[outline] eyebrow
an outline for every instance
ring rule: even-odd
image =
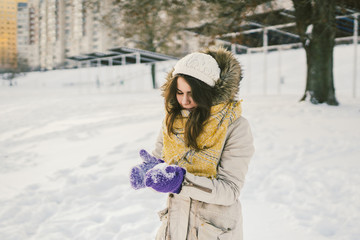
[[[184,92],[179,89],[177,89],[177,91],[182,92]],[[189,93],[191,93],[191,91],[186,92]]]

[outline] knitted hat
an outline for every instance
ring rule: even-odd
[[[205,49],[201,51],[202,54],[207,55],[214,58],[220,70],[220,75],[213,86],[212,103],[213,106],[222,103],[231,101],[235,101],[238,93],[239,92],[240,82],[242,78],[242,70],[240,64],[236,58],[231,52],[227,50],[222,47],[211,47]],[[163,96],[168,91],[171,86],[172,82],[176,79],[176,73],[181,73],[184,71],[180,71],[174,72],[179,69],[176,65],[175,69],[173,68],[168,74],[166,78],[166,82],[162,85]],[[184,62],[185,56],[184,59],[180,59],[178,63]],[[203,78],[199,77],[199,78],[205,82]],[[214,66],[212,70],[216,69]]]
[[[214,87],[216,82],[220,77],[220,70],[219,66],[217,62],[213,57],[208,54],[197,52],[189,54],[178,61],[175,66],[172,74],[173,78],[176,74],[183,74],[191,76],[196,78],[202,81],[212,87]]]

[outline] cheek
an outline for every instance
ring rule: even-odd
[[[181,103],[182,99],[183,98],[179,95],[176,95],[177,100],[179,104]]]
[[[191,104],[194,104],[195,102],[191,94],[189,97],[188,95],[188,99]]]

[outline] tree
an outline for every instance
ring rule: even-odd
[[[111,9],[102,15],[102,22],[114,32],[118,34],[136,47],[141,49],[173,55],[181,55],[182,53],[175,48],[173,42],[181,36],[181,31],[185,29],[188,23],[193,20],[192,13],[189,9],[192,9],[193,1],[189,0],[184,1],[168,0],[113,0]],[[87,0],[89,6],[98,6],[100,1],[98,0]]]
[[[177,52],[174,44],[175,40],[182,30],[191,30],[214,37],[225,33],[237,31],[242,23],[247,18],[246,13],[255,9],[258,5],[271,2],[273,0],[199,0],[195,1],[187,0],[183,1],[173,0],[114,0],[114,6],[108,13],[103,16],[103,22],[117,32],[134,43],[136,47],[143,49],[176,55],[182,55],[181,51]],[[307,67],[306,87],[301,100],[305,100],[309,96],[312,104],[326,103],[330,105],[339,105],[335,93],[333,71],[333,52],[335,44],[336,24],[336,5],[342,5],[360,7],[360,2],[356,0],[292,0],[295,11],[296,29],[306,53]],[[242,39],[238,37],[231,40],[235,43],[241,43]],[[86,0],[88,1],[99,2],[98,0]]]
[[[2,80],[3,79],[9,81],[9,86],[13,86],[13,79],[14,79],[19,76],[27,74],[25,73],[29,71],[30,71],[30,67],[29,67],[27,59],[24,58],[18,55],[16,58],[16,66],[11,68],[3,69],[0,72]]]
[[[335,35],[336,31],[335,20],[335,0],[292,0],[295,10],[296,28],[303,46],[306,52],[307,66],[307,76],[305,93],[302,100],[306,99],[307,95],[310,95],[310,101],[315,104],[321,103],[325,102],[330,105],[338,105],[337,99],[336,101],[333,77],[333,50],[335,43]],[[240,15],[245,10],[250,8],[240,8],[239,11],[235,8],[231,8],[227,10],[229,12],[221,12],[220,16],[224,17],[229,16],[230,18],[233,16]],[[249,0],[245,2],[253,8],[258,5],[269,1]],[[208,0],[208,2],[220,3],[223,1]],[[245,20],[244,18],[239,20]]]
[[[333,71],[333,52],[335,44],[336,26],[336,6],[347,6],[359,8],[360,4],[359,0],[292,0],[294,6],[295,12],[296,29],[306,53],[307,67],[306,88],[303,96],[301,100],[306,100],[307,96],[310,96],[310,100],[313,104],[326,103],[330,105],[337,105],[339,104],[336,98],[335,93]],[[253,9],[259,5],[268,2],[272,2],[272,0],[257,0],[229,1],[230,6],[226,5],[228,1],[218,0],[202,0],[212,4],[219,4],[219,9],[218,18],[206,26],[204,25],[202,31],[207,32],[216,31],[220,34],[226,31],[232,32],[231,26],[238,26],[241,21],[246,20],[246,17],[239,18],[245,12]],[[226,23],[222,24],[223,30],[219,31],[213,23],[218,21]],[[233,41],[241,43],[241,38],[234,38]],[[221,8],[223,5],[228,7]],[[236,4],[233,6],[230,4]]]
[[[307,75],[305,93],[301,100],[305,100],[310,95],[310,101],[315,104],[322,103],[326,103],[330,105],[339,105],[335,95],[333,71],[333,50],[335,45],[336,23],[336,7],[353,7],[359,9],[360,5],[359,1],[355,0],[292,0],[295,9],[295,13],[297,30],[306,53],[307,59]]]
[[[310,100],[313,104],[324,103],[331,105],[337,105],[339,104],[335,96],[334,80],[333,75],[333,51],[335,44],[336,25],[335,20],[335,11],[336,7],[335,0],[316,0],[312,1],[308,0],[292,0],[294,5],[295,10],[296,24],[298,33],[303,46],[306,52],[307,66],[307,73],[305,93],[301,100],[305,100],[309,94]]]
[[[243,23],[246,18],[246,13],[253,11],[257,6],[271,0],[235,0],[231,1],[225,0],[200,0],[200,6],[198,10],[202,17],[203,15],[202,21],[200,21],[195,25],[187,29],[196,32],[215,38],[220,35],[239,31],[239,26]],[[239,43],[239,39],[234,38],[231,41]]]

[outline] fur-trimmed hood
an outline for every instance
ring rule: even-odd
[[[242,73],[240,64],[231,52],[223,48],[208,48],[198,52],[208,54],[214,58],[218,64],[221,71],[220,74],[220,78],[216,82],[214,87],[214,92],[212,105],[216,105],[220,103],[236,100],[235,99],[239,91],[239,85],[242,78]],[[168,88],[175,77],[171,76],[174,70],[173,68],[167,75],[165,84],[162,86],[163,92]]]

